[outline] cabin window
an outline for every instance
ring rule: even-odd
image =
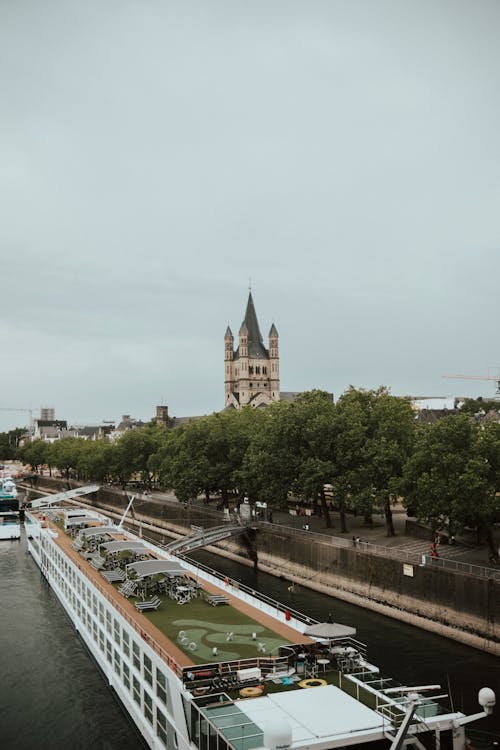
[[[156,693],[158,697],[166,706],[167,704],[166,679],[164,674],[158,669],[156,669],[156,681],[157,679],[156,688]]]
[[[123,682],[125,686],[129,691],[130,689],[130,669],[128,665],[124,661],[123,663]]]
[[[148,692],[144,690],[144,713],[148,721],[153,725],[153,710],[152,699]]]
[[[140,671],[141,666],[140,657],[140,650],[138,645],[134,640],[132,643],[133,660],[133,664],[136,669]]]
[[[107,609],[106,611],[106,630],[108,634],[111,634],[112,630],[112,619],[111,614]]]
[[[134,674],[132,677],[133,697],[135,702],[140,706],[141,704],[141,694],[140,683],[138,679]]]
[[[143,666],[144,678],[149,685],[152,685],[152,663],[150,658],[145,654],[143,654]]]
[[[106,641],[106,656],[109,663],[112,663],[112,653],[113,651],[111,641],[107,640]]]
[[[115,618],[113,622],[114,628],[114,640],[118,645],[120,642],[120,628],[119,623],[116,618]]]
[[[130,658],[130,642],[129,635],[124,629],[122,632],[122,649],[125,655],[129,658]]]
[[[120,656],[117,650],[115,648],[113,653],[114,657],[114,671],[118,674],[120,674],[121,662]]]
[[[156,726],[156,732],[162,743],[167,747],[167,722],[165,714],[158,708],[156,710],[156,717],[157,721]]]

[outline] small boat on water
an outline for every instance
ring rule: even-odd
[[[16,484],[12,477],[0,477],[0,540],[16,540],[20,539],[21,533],[20,529],[19,500]]]
[[[203,566],[190,562],[164,547],[137,536],[99,512],[76,505],[74,493],[70,505],[64,504],[76,490],[33,502],[25,517],[28,549],[109,683],[151,750],[325,750],[352,747],[398,750],[413,745],[418,749],[466,750],[464,725],[491,714],[496,699],[488,687],[479,691],[480,712],[470,718],[448,706],[439,685],[405,686],[384,675],[368,660],[364,644],[357,639],[355,628],[337,622],[320,623]]]

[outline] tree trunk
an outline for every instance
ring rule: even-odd
[[[372,510],[365,510],[364,515],[364,522],[363,520],[364,525],[368,526],[372,526],[373,524]]]
[[[391,507],[390,502],[390,498],[387,498],[385,508],[385,517],[387,533],[387,537],[393,537],[396,535],[393,523],[393,519]]]
[[[221,490],[221,494],[222,504],[224,508],[228,508],[229,506],[228,496],[228,492],[226,488],[222,488]]]
[[[498,553],[498,549],[496,548],[495,543],[493,536],[493,531],[491,526],[488,526],[486,532],[486,539],[490,552],[490,559],[496,561],[497,561],[499,557]]]
[[[341,533],[347,533],[348,529],[347,530],[346,517],[345,502],[343,498],[341,498],[339,504],[340,527]]]
[[[325,493],[323,486],[320,491],[320,494],[322,511],[325,521],[326,528],[332,528],[332,523],[329,511]]]

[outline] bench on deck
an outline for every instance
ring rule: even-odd
[[[141,612],[148,610],[157,610],[161,602],[161,601],[157,595],[148,601],[137,601],[134,603],[137,610]]]
[[[116,582],[122,582],[126,580],[126,575],[124,571],[120,569],[112,570],[102,571],[102,575],[107,581],[111,583]]]
[[[229,604],[229,598],[223,595],[211,595],[206,597],[206,601],[212,606],[217,606],[221,604]]]

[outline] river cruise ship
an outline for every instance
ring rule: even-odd
[[[414,743],[417,747],[465,749],[464,723],[490,713],[495,699],[488,687],[480,691],[481,712],[470,718],[448,708],[438,685],[411,688],[386,677],[368,661],[364,645],[356,638],[356,629],[337,623],[319,623],[290,609],[136,535],[92,509],[59,503],[44,501],[26,512],[25,520],[29,551],[101,670],[135,724],[151,750],[247,750],[264,747],[270,750],[323,750],[353,746],[398,748]]]

